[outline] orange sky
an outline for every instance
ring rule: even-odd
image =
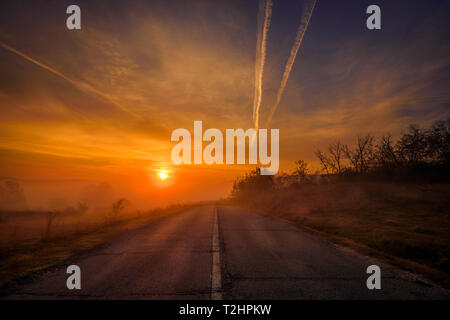
[[[234,178],[247,170],[248,166],[172,166],[170,133],[177,128],[193,129],[193,120],[202,120],[204,128],[251,128],[252,121],[258,1],[239,2],[229,1],[187,3],[175,0],[170,5],[163,1],[135,1],[119,4],[99,0],[94,4],[80,2],[83,18],[81,31],[68,31],[65,27],[65,2],[42,1],[18,2],[6,1],[1,8],[0,40],[22,54],[0,47],[0,177],[17,179],[24,187],[30,208],[45,208],[53,199],[63,199],[70,203],[81,199],[87,187],[107,183],[112,189],[111,198],[127,197],[138,207],[147,208],[169,203],[219,198],[228,194]],[[415,16],[407,16],[397,6],[390,7],[398,16],[400,28],[387,20],[384,32],[375,35],[367,32],[354,9],[319,2],[307,31],[284,95],[271,126],[280,129],[281,170],[290,170],[297,159],[305,159],[314,165],[314,150],[338,138],[348,143],[357,133],[397,134],[410,123],[426,124],[449,115],[447,86],[449,61],[447,35],[436,21],[444,21],[440,13],[446,10],[438,2],[426,10],[418,9]],[[268,51],[263,83],[262,119],[274,102],[280,79],[299,21],[301,5],[300,1],[275,3],[271,30],[268,35]],[[170,178],[163,182],[156,177],[159,169],[168,170]],[[417,22],[415,27],[405,29],[412,19]]]

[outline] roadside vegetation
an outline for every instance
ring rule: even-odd
[[[321,171],[313,174],[305,161],[299,160],[295,171],[274,176],[261,176],[258,168],[235,181],[230,200],[239,205],[248,207],[266,215],[283,219],[336,241],[352,246],[367,253],[386,257],[393,263],[415,271],[419,271],[448,284],[450,276],[450,119],[436,122],[429,129],[411,125],[395,142],[391,136],[375,137],[371,135],[358,136],[354,145],[346,145],[339,141],[330,144],[327,150],[316,150],[315,153],[321,165]]]

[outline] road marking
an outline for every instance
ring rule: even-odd
[[[214,207],[214,223],[213,227],[212,250],[212,262],[211,285],[211,300],[221,300],[222,298],[221,270],[220,255],[219,229],[218,224],[218,212],[217,207]]]

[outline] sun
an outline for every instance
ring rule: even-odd
[[[169,178],[169,174],[168,170],[161,169],[157,171],[157,175],[159,179],[164,181],[165,180]]]

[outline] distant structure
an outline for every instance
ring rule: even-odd
[[[11,211],[20,211],[28,209],[28,207],[24,191],[21,187],[19,183],[12,180],[0,180],[0,210]]]

